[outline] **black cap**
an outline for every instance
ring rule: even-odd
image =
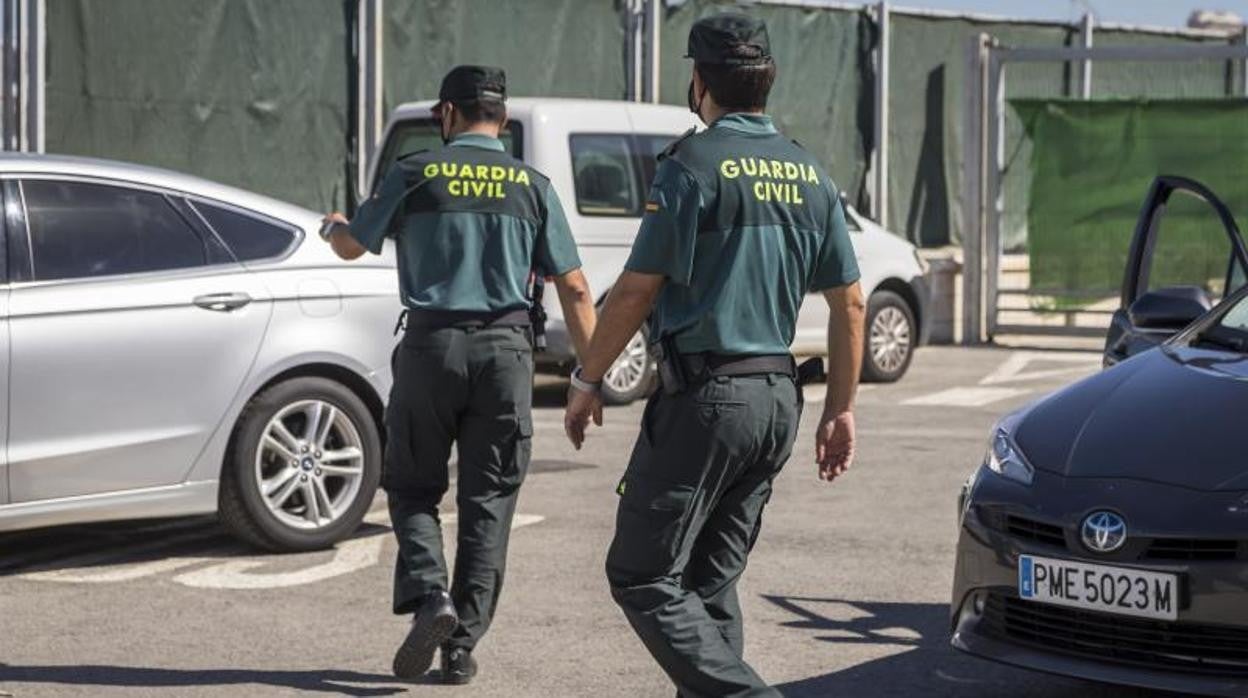
[[[454,68],[446,74],[442,81],[439,93],[439,102],[457,102],[483,100],[506,101],[506,81],[503,69],[494,67],[484,66],[461,65]]]
[[[693,58],[695,62],[708,64],[751,65],[765,63],[771,58],[769,38],[766,26],[762,20],[738,13],[726,13],[703,18],[694,23],[689,33],[687,58]]]

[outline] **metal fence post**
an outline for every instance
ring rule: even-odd
[[[659,102],[660,77],[661,68],[660,64],[661,46],[662,0],[644,0],[643,21],[643,72],[642,101],[653,103]]]
[[[384,0],[358,0],[356,35],[357,104],[356,113],[356,187],[360,202],[368,196],[368,180],[375,150],[381,138],[384,121],[383,108],[383,44]]]
[[[1080,97],[1085,100],[1091,99],[1092,89],[1092,61],[1089,57],[1080,61]],[[1081,42],[1083,47],[1090,49],[1093,45],[1094,24],[1091,13],[1085,13],[1082,18],[1081,29]]]
[[[876,6],[876,20],[878,28],[878,38],[874,53],[875,66],[873,148],[870,165],[873,175],[872,215],[881,226],[888,227],[888,188],[889,92],[890,10],[888,0],[881,0]]]
[[[982,282],[983,192],[985,152],[985,115],[987,111],[985,83],[987,34],[980,34],[969,38],[967,42],[964,89],[964,180],[962,241],[963,253],[962,320],[962,343],[970,346],[981,342]]]
[[[1248,97],[1248,56],[1240,61],[1240,70],[1239,77],[1240,79],[1239,92],[1241,96]],[[1238,39],[1238,43],[1242,46],[1248,47],[1248,26],[1245,26],[1240,33]]]
[[[45,0],[23,0],[22,9],[20,46],[22,54],[21,84],[20,89],[21,129],[20,150],[27,152],[43,152],[45,148],[46,21],[46,9]]]
[[[1004,198],[1002,182],[1005,157],[1005,78],[1004,67],[993,46],[986,49],[988,59],[986,76],[987,94],[986,104],[988,108],[985,167],[987,171],[984,207],[985,211],[983,236],[985,269],[985,335],[990,342],[996,333],[997,324],[999,286],[1002,256],[1001,233],[1001,217],[1004,207]]]

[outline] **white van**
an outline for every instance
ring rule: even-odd
[[[658,154],[674,139],[701,122],[685,108],[621,101],[544,98],[513,98],[508,100],[509,122],[501,138],[512,154],[548,176],[565,207],[591,289],[602,299],[622,270],[637,231]],[[896,381],[907,370],[914,347],[921,343],[927,326],[925,268],[913,246],[863,218],[847,206],[847,217],[869,301],[865,380]],[[441,146],[439,129],[430,112],[434,100],[403,104],[393,112],[371,169],[368,194],[400,155]],[[604,392],[609,403],[625,403],[646,395],[652,382],[653,366],[647,354],[645,337],[639,332],[606,376]],[[567,372],[575,361],[554,289],[543,298],[548,315],[548,349],[537,358],[540,369]],[[826,354],[827,305],[819,296],[803,304],[793,348],[799,354]]]

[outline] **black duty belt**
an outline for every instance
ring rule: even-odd
[[[400,318],[399,326],[409,331],[419,330],[424,331],[448,328],[528,327],[532,324],[528,309],[518,309],[496,312],[447,311],[407,309]]]
[[[775,374],[781,374],[797,377],[796,363],[792,355],[731,355],[703,353],[699,354],[681,354],[680,358],[685,374],[690,380],[694,380],[725,376],[741,376]]]

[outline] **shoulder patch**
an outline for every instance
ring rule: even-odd
[[[697,127],[692,127],[683,134],[662,151],[656,158],[661,161],[671,156],[676,153],[682,143],[697,132]]]

